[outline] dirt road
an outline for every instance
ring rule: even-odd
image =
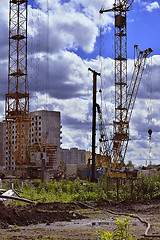
[[[51,203],[31,205],[7,206],[0,205],[0,239],[5,240],[7,239],[18,240],[54,239],[79,240],[84,239],[86,240],[97,239],[97,231],[101,229],[112,232],[115,226],[116,219],[124,217],[128,214],[134,214],[151,223],[151,227],[148,234],[160,234],[160,200],[155,201],[142,203],[115,203],[106,201],[90,203],[71,203],[67,204],[63,203]],[[131,217],[130,226],[135,230],[133,234],[140,239],[160,239],[157,237],[143,237],[144,233],[146,229],[146,225],[140,222],[138,219]],[[125,215],[117,215],[122,212]]]

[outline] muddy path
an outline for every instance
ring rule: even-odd
[[[129,203],[125,202],[121,203],[117,203],[106,201],[101,202],[83,203],[79,202],[75,203],[48,203],[44,204],[40,203],[33,205],[6,206],[0,205],[0,239],[4,240],[9,239],[21,239],[25,240],[29,239],[33,240],[38,239],[74,239],[78,240],[83,239],[88,240],[97,238],[97,231],[101,229],[112,232],[115,226],[116,219],[124,217],[128,214],[133,214],[140,217],[146,221],[150,222],[151,226],[148,234],[160,234],[160,199],[159,200],[153,201],[142,203]],[[151,238],[143,236],[147,226],[135,218],[131,218],[130,227],[136,230],[132,234],[140,239],[160,239],[157,237]],[[123,213],[123,215],[119,215],[119,213]]]

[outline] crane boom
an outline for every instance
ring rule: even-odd
[[[142,77],[143,72],[145,67],[146,59],[153,50],[150,48],[147,49],[143,51],[141,51],[138,49],[138,45],[136,45],[134,46],[138,54],[137,55],[137,59],[135,60],[134,69],[130,83],[128,88],[127,97],[127,105],[125,122],[126,122],[128,129],[128,130],[124,127],[122,134],[125,135],[127,130],[128,133],[129,131],[129,124],[133,110],[138,91]],[[110,147],[112,148],[111,154],[112,164],[113,169],[120,168],[123,166],[125,155],[126,153],[129,140],[129,136],[126,140],[120,141],[118,142],[113,139],[113,140]]]
[[[138,91],[142,76],[146,61],[147,56],[154,51],[150,48],[146,49],[147,50],[141,51],[139,50],[138,45],[135,45],[134,48],[137,53],[137,58],[134,64],[135,66],[130,83],[129,88],[128,86],[127,99],[128,97],[127,103],[126,120],[129,122],[131,118],[132,113],[134,105]]]
[[[108,9],[106,10],[102,8],[101,9],[99,12],[102,14],[102,13],[107,12],[115,12],[120,10],[121,11],[129,11],[131,6],[134,1],[134,0],[129,1],[125,0],[115,0],[115,3],[112,9]]]

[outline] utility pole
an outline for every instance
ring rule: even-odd
[[[100,76],[100,73],[98,73],[94,70],[93,70],[90,68],[87,69],[93,73],[93,107],[92,128],[92,170],[91,181],[94,182],[95,180],[95,144],[96,128],[96,99],[97,83],[97,75]]]

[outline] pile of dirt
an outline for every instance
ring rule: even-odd
[[[81,219],[88,217],[84,214],[79,213],[84,211],[76,211],[83,209],[92,209],[93,211],[98,209],[101,210],[109,210],[118,213],[125,213],[140,214],[138,213],[145,214],[149,215],[160,214],[160,200],[143,203],[137,203],[125,202],[119,203],[107,201],[94,202],[86,203],[79,202],[75,203],[60,203],[56,202],[52,203],[42,203],[22,205],[17,206],[11,205],[6,207],[0,202],[0,228],[6,228],[10,225],[25,226],[32,224],[37,225],[35,224],[44,223],[49,224],[53,222],[62,221],[70,221],[76,219]]]
[[[9,206],[4,206],[1,202],[0,207],[0,228],[7,228],[9,224],[10,225],[25,226],[31,224],[35,224],[44,223],[49,224],[53,222],[60,221],[70,221],[73,219],[81,219],[85,217],[80,214],[74,212],[75,207],[77,210],[77,206],[73,204],[57,203],[39,203],[35,205],[29,205]]]
[[[149,200],[145,202],[129,202],[131,201],[116,202],[105,200],[107,201],[102,201],[96,202],[96,203],[95,207],[99,209],[108,209],[109,207],[109,210],[114,211],[118,213],[127,213],[138,214],[140,213],[145,214],[143,213],[150,214],[160,214],[160,199],[156,199],[152,200]]]

